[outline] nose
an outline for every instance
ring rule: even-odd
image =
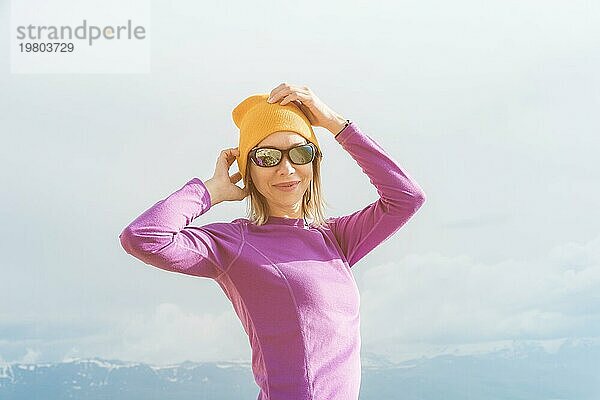
[[[285,154],[280,162],[278,166],[278,172],[280,172],[293,173],[295,170],[294,165],[289,158],[289,154]]]

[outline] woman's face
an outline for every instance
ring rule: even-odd
[[[278,165],[271,167],[258,167],[249,158],[251,179],[255,187],[266,199],[269,205],[270,215],[301,218],[303,195],[310,185],[313,175],[313,162],[302,165],[293,164],[289,158],[288,154],[284,154],[282,159]],[[284,131],[279,131],[268,136],[254,147],[273,147],[282,150],[308,143],[304,137],[294,132]],[[274,186],[288,181],[300,181],[294,190],[284,190]]]

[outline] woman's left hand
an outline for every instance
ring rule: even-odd
[[[295,103],[307,117],[311,125],[323,127],[336,134],[344,127],[347,120],[326,105],[317,97],[309,87],[289,84],[284,82],[272,90],[267,101],[270,103],[280,102],[281,105],[285,105],[291,102]]]

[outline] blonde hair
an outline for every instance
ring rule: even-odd
[[[326,206],[329,206],[323,195],[321,181],[320,167],[322,159],[322,154],[318,150],[312,163],[313,169],[313,176],[309,188],[305,191],[302,201],[302,209],[303,217],[312,220],[308,223],[312,226],[327,227],[326,219],[324,211]],[[254,185],[251,178],[250,169],[251,161],[246,165],[246,174],[249,192],[247,204],[247,218],[253,223],[257,225],[262,225],[266,223],[269,215],[269,210],[268,203],[264,196],[260,193]]]

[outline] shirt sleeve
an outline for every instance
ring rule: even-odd
[[[189,226],[192,221],[210,209],[211,205],[210,193],[202,181],[194,177],[182,187],[164,199],[158,201],[122,230],[119,236],[120,242],[125,251],[147,264],[169,271],[214,279],[227,269],[241,245],[241,236],[240,227],[233,223],[212,223],[199,227]]]
[[[380,197],[378,200],[351,214],[338,217],[331,217],[326,220],[350,266],[351,267],[378,245],[386,240],[399,230],[417,211],[426,200],[426,195],[419,185],[386,151],[369,136],[361,131],[355,122],[351,122],[334,137],[359,165],[375,187]]]

